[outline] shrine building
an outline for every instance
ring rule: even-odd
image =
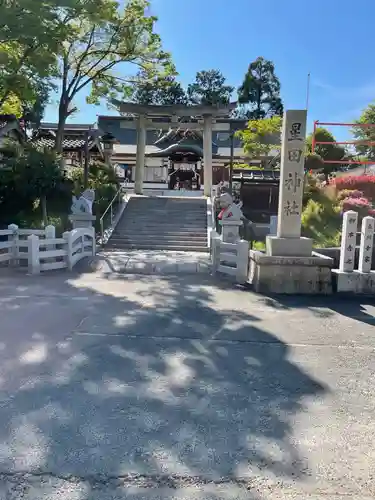
[[[246,128],[246,121],[230,119],[230,114],[236,103],[225,106],[184,106],[180,105],[164,106],[141,105],[125,103],[116,103],[123,116],[98,116],[98,127],[101,133],[111,133],[116,139],[111,162],[116,168],[119,176],[127,178],[131,182],[135,182],[135,192],[141,193],[143,184],[159,183],[168,185],[168,189],[174,189],[177,182],[186,189],[199,189],[204,186],[206,195],[213,184],[229,179],[229,166],[233,149],[233,162],[247,161],[240,141],[235,135],[235,131]],[[250,161],[260,167],[267,164],[270,158],[276,155],[278,151],[273,151],[269,156]],[[139,175],[137,180],[137,170]]]
[[[90,131],[96,130],[96,124],[66,124],[64,130],[64,136],[62,146],[62,154],[64,161],[65,167],[83,167],[85,152],[87,143],[90,160],[95,161],[104,161],[103,147],[99,139],[91,136]],[[58,123],[49,123],[43,122],[40,126],[34,133],[30,141],[38,147],[52,149],[54,148]]]

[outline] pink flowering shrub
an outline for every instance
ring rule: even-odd
[[[363,192],[358,190],[353,190],[346,189],[339,191],[337,195],[337,200],[340,201],[341,201],[347,198],[364,198],[364,194]]]
[[[342,213],[351,210],[357,211],[360,219],[368,215],[370,210],[372,210],[372,206],[370,202],[367,198],[363,197],[359,198],[348,197],[341,201],[340,206]]]
[[[332,185],[334,185],[337,193],[343,190],[357,190],[361,192],[364,196],[370,200],[375,201],[375,176],[371,175],[362,175],[360,176],[349,176],[339,177],[332,180]]]

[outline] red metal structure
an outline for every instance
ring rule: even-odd
[[[317,145],[327,145],[331,144],[340,145],[354,145],[375,146],[375,141],[366,141],[362,140],[356,141],[328,141],[330,142],[318,141],[316,139],[316,131],[319,126],[342,126],[347,127],[370,128],[374,128],[375,124],[342,123],[332,122],[326,122],[314,121],[314,125],[312,137],[312,153],[314,153]],[[323,163],[336,164],[340,164],[373,165],[375,160],[370,161],[350,160],[323,160],[322,159]]]

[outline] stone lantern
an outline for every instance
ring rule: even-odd
[[[105,162],[105,163],[109,165],[111,164],[111,158],[113,154],[114,144],[118,142],[117,141],[116,139],[112,134],[108,132],[103,135],[102,134],[101,141],[103,145]]]

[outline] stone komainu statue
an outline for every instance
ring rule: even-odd
[[[242,201],[240,204],[236,204],[233,200],[232,196],[228,193],[222,193],[218,198],[218,204],[222,209],[218,216],[218,219],[221,220],[242,221],[242,225],[240,228],[240,234],[241,238],[251,242],[255,241],[255,234],[252,222],[245,217],[241,209],[242,207]]]
[[[220,220],[241,221],[243,218],[243,214],[241,209],[239,205],[235,204],[232,197],[229,193],[222,193],[219,198],[219,204],[222,209],[218,217]]]
[[[82,193],[80,197],[73,196],[72,199],[71,213],[75,215],[84,214],[88,214],[92,215],[92,210],[93,204],[95,200],[95,191],[91,189],[87,189]]]

